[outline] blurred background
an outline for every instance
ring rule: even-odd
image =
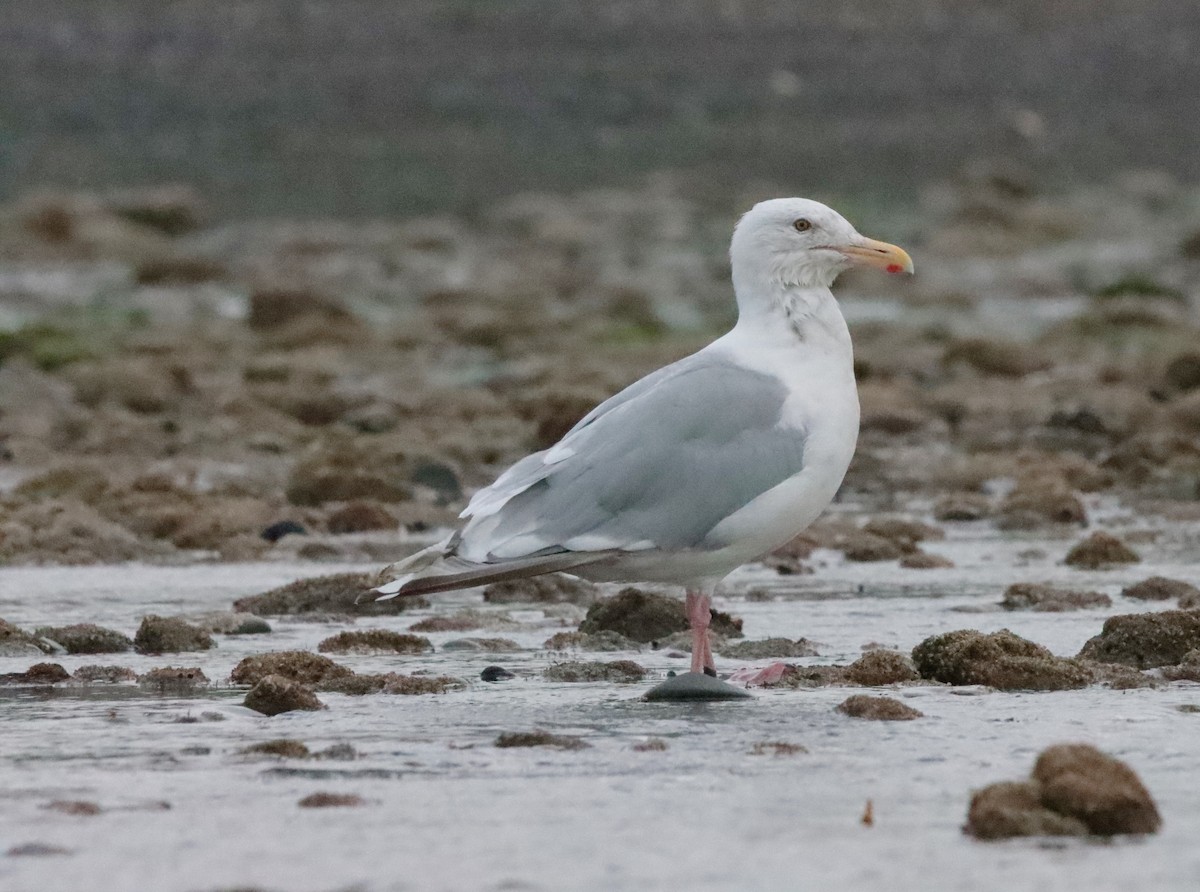
[[[732,223],[756,199],[807,194],[839,208],[865,233],[910,247],[919,274],[911,281],[847,275],[838,290],[856,340],[865,424],[842,504],[928,513],[956,506],[1016,529],[1069,530],[1088,520],[1079,493],[1111,490],[1175,511],[1200,499],[1200,190],[1200,6],[1190,0],[928,0],[815,4],[761,0],[675,0],[671,2],[288,0],[5,0],[0,34],[0,560],[85,562],[142,558],[245,558],[281,554],[348,560],[378,556],[349,533],[419,531],[449,521],[467,493],[521,454],[552,442],[592,405],[641,374],[701,346],[734,318],[725,252]],[[306,531],[276,542],[261,531],[283,520]]]

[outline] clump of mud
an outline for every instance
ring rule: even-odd
[[[1099,635],[1087,640],[1078,657],[1106,663],[1119,663],[1139,669],[1144,669],[1178,664],[1191,651],[1200,647],[1200,611],[1188,610],[1168,611],[1112,616],[1106,620]]]
[[[499,748],[532,747],[550,747],[566,750],[579,750],[590,747],[589,743],[577,736],[555,734],[542,730],[536,730],[529,732],[506,732],[499,734],[493,745]]]
[[[1137,563],[1142,559],[1135,551],[1115,536],[1098,530],[1072,547],[1064,559],[1068,565],[1088,569],[1096,569],[1116,564]]]
[[[1126,764],[1103,753],[1091,745],[1078,743],[1051,746],[1039,755],[1029,781],[993,784],[973,794],[964,831],[979,839],[990,840],[1024,836],[1108,836],[1157,832],[1161,825],[1161,818],[1153,799],[1133,770]]]
[[[864,686],[879,686],[905,683],[917,680],[920,676],[912,660],[905,654],[890,650],[876,649],[865,653],[845,668],[845,677],[851,682]]]
[[[207,650],[217,645],[207,631],[176,618],[147,615],[142,621],[133,641],[134,648],[138,653],[149,654],[191,652]]]
[[[63,627],[41,627],[34,633],[38,636],[47,638],[62,646],[70,654],[120,653],[130,650],[134,643],[123,633],[91,624],[77,624]]]
[[[336,663],[327,657],[303,651],[284,651],[249,656],[240,661],[232,671],[230,677],[232,684],[255,685],[268,676],[280,677],[303,684],[314,685],[353,675],[352,670]]]
[[[377,601],[371,590],[374,583],[370,574],[342,573],[299,580],[258,595],[242,598],[234,602],[234,610],[261,615],[286,615],[315,614],[335,616],[356,615],[384,615],[398,613],[411,606],[428,606],[428,602],[418,598],[396,598],[386,601]]]
[[[1028,583],[1015,583],[1007,588],[999,605],[1006,610],[1030,610],[1040,612],[1062,612],[1083,609],[1107,607],[1113,606],[1110,597],[1098,592],[1061,589],[1046,584]]]
[[[550,681],[565,682],[599,682],[634,683],[643,679],[646,673],[645,668],[630,660],[618,660],[609,662],[572,661],[554,664],[543,671],[543,677]]]
[[[468,651],[484,653],[510,653],[522,650],[521,646],[511,639],[496,637],[467,637],[448,640],[442,644],[442,651],[447,652],[459,652]]]
[[[417,654],[433,652],[433,644],[423,636],[401,633],[380,629],[345,631],[325,639],[318,644],[318,651],[322,653],[357,654]]]
[[[861,694],[857,694],[850,697],[837,706],[836,710],[850,717],[886,721],[903,721],[921,718],[924,714],[918,710],[894,698]]]
[[[267,675],[257,682],[246,695],[243,705],[267,716],[273,716],[287,712],[301,710],[315,711],[324,708],[312,690],[304,685],[281,675]]]
[[[1087,667],[1076,661],[1057,657],[1045,648],[1005,630],[990,634],[984,634],[974,630],[960,630],[928,638],[915,647],[912,654],[914,663],[923,678],[955,685],[985,685],[1002,690],[1059,690],[1083,688],[1092,682],[1093,674]]]

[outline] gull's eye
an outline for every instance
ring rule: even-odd
[[[792,225],[795,230],[802,233],[807,232],[812,229],[812,222],[806,218],[799,218],[794,221]]]

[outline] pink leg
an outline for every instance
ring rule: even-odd
[[[708,634],[708,630],[711,620],[711,601],[708,595],[698,590],[686,590],[686,612],[693,638],[691,668],[691,672],[703,672],[713,676],[716,675]]]

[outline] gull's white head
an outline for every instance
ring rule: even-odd
[[[913,265],[910,256],[897,246],[864,237],[840,214],[819,202],[800,198],[780,198],[760,202],[742,217],[734,231],[730,251],[734,282],[738,290],[762,284],[778,287],[829,287],[841,272],[853,265],[873,266],[891,273],[913,273]]]

